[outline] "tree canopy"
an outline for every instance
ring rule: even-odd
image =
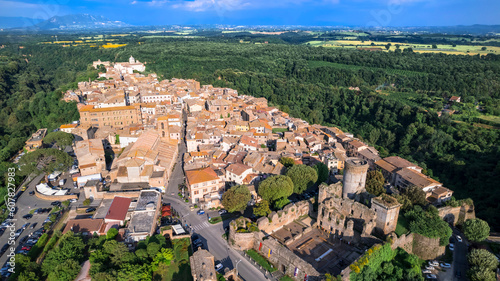
[[[44,145],[45,144],[54,144],[61,148],[72,145],[72,143],[74,139],[74,135],[72,134],[61,131],[56,131],[58,132],[51,132],[46,135],[43,140]]]
[[[269,205],[269,201],[265,200],[262,200],[258,203],[257,203],[253,210],[254,215],[259,217],[264,216],[266,216],[271,213],[271,211]]]
[[[288,168],[292,167],[295,163],[295,162],[292,158],[288,157],[283,157],[281,158],[280,158],[279,162],[285,166],[287,168]]]
[[[492,253],[484,249],[472,249],[467,256],[467,260],[470,266],[473,267],[481,267],[487,269],[491,271],[495,270],[498,266],[499,262],[497,261],[497,257]]]
[[[429,211],[424,211],[421,207],[417,205],[410,210],[405,213],[404,216],[409,222],[409,229],[410,231],[427,237],[440,239],[440,245],[443,246],[448,245],[450,238],[452,234],[452,230],[449,225],[438,216],[435,212]]]
[[[265,200],[272,203],[282,198],[287,198],[292,194],[294,189],[294,185],[290,177],[282,175],[278,175],[276,176],[272,176],[260,182],[258,188],[258,194]]]
[[[412,205],[416,205],[425,206],[428,202],[427,203],[425,192],[420,188],[416,186],[410,186],[404,191],[404,195],[406,195],[412,204]]]
[[[248,188],[244,185],[237,185],[232,187],[223,194],[222,199],[222,204],[229,212],[242,211],[247,207],[247,205],[251,198],[250,192]]]
[[[366,186],[365,184],[366,191],[376,196],[378,196],[383,193],[385,193],[384,185],[385,181],[385,180],[381,172],[377,170],[372,170],[374,171],[370,171],[367,173]]]
[[[293,192],[298,194],[302,193],[314,184],[315,184],[318,179],[318,175],[315,169],[311,167],[306,165],[301,164],[299,165],[295,165],[291,167],[291,168],[287,170],[286,175],[292,180],[294,188],[293,187]]]
[[[463,231],[468,240],[475,242],[480,242],[486,239],[490,234],[490,228],[487,222],[478,218],[474,219],[468,219],[463,225]]]
[[[19,162],[21,174],[26,175],[33,173],[38,174],[43,173],[50,174],[56,170],[63,171],[68,169],[73,164],[73,160],[66,152],[62,151],[52,148],[48,148],[44,149],[39,149],[32,152],[26,154],[21,158]]]
[[[328,166],[321,162],[319,162],[312,167],[316,170],[318,177],[317,183],[320,184],[327,181],[329,176],[329,171]]]

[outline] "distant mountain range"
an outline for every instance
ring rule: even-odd
[[[104,17],[99,15],[79,14],[74,15],[56,16],[44,21],[39,20],[35,22],[31,19],[31,26],[29,25],[30,21],[25,18],[14,20],[14,18],[8,18],[4,17],[0,18],[0,28],[24,29],[29,30],[39,30],[43,31],[50,30],[83,30],[106,29],[110,29],[126,27],[130,27],[131,25],[118,21],[113,21]],[[1,24],[5,21],[5,25]],[[14,24],[18,23],[18,25]]]
[[[9,31],[45,32],[58,31],[78,31],[105,30],[121,29],[125,28],[130,31],[134,30],[161,29],[176,27],[179,29],[180,25],[135,26],[119,21],[114,21],[100,15],[80,14],[71,14],[73,15],[55,16],[47,20],[36,19],[24,17],[0,17],[0,30]],[[464,25],[450,26],[428,26],[386,27],[370,28],[351,26],[352,27],[342,26],[255,26],[247,25],[243,26],[219,25],[196,25],[191,27],[199,29],[209,29],[218,30],[229,27],[239,30],[246,30],[250,29],[261,30],[266,30],[270,28],[274,30],[321,30],[344,29],[352,29],[368,31],[399,31],[407,33],[432,33],[453,34],[462,35],[466,34],[477,35],[496,35],[500,34],[500,25],[484,25],[478,24],[465,26]]]

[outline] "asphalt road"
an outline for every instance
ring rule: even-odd
[[[237,252],[230,248],[227,242],[221,237],[224,233],[223,227],[227,226],[229,222],[224,222],[213,225],[207,222],[207,215],[197,215],[195,211],[191,211],[189,206],[187,204],[177,197],[169,196],[165,196],[164,201],[171,204],[172,208],[176,210],[180,215],[182,223],[187,224],[192,231],[191,233],[197,233],[206,249],[215,257],[216,261],[220,261],[224,266],[230,269],[236,268],[240,276],[247,281],[261,281],[266,279],[262,273],[245,259]]]
[[[455,246],[453,264],[453,281],[467,281],[466,273],[468,266],[467,258],[468,250],[467,242],[465,236],[457,230],[453,229],[454,244]],[[456,235],[460,235],[464,242],[458,242],[456,239]],[[461,275],[460,279],[456,276],[457,271],[460,271]]]
[[[23,231],[16,241],[15,245],[16,251],[22,247],[19,244],[23,237],[25,237],[32,233],[36,230],[42,228],[42,223],[49,215],[48,213],[40,214],[34,214],[32,218],[28,220],[21,218],[27,214],[33,209],[43,208],[47,208],[52,207],[50,204],[52,201],[41,200],[34,195],[29,195],[29,192],[34,190],[36,183],[38,183],[43,176],[44,175],[39,175],[31,181],[28,185],[28,187],[18,199],[16,203],[18,210],[15,216],[14,215],[15,230],[19,229],[24,224],[29,222],[30,226]],[[0,248],[7,243],[10,233],[9,229],[8,227],[0,238]],[[8,255],[10,252],[9,250],[0,257],[0,267],[7,261]],[[30,229],[31,224],[36,223],[38,224],[34,229]]]
[[[185,131],[185,123],[182,132],[182,140],[179,145],[179,150],[177,163],[171,175],[163,201],[171,204],[172,208],[178,212],[184,225],[193,233],[197,233],[206,249],[215,257],[216,261],[220,261],[224,266],[230,269],[236,268],[240,276],[247,281],[259,281],[266,280],[265,276],[256,268],[245,259],[237,252],[230,248],[226,240],[222,238],[224,231],[224,227],[228,226],[229,222],[224,222],[213,225],[209,223],[207,215],[197,215],[195,210],[191,210],[190,203],[185,203],[177,194],[179,191],[178,186],[184,182],[184,176],[182,163],[183,155],[186,151],[186,147],[184,139]],[[183,113],[183,121],[185,122],[187,114]]]

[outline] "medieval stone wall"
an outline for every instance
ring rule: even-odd
[[[231,246],[236,249],[241,250],[247,250],[253,248],[255,240],[255,236],[256,232],[247,233],[245,232],[237,232],[238,228],[246,228],[246,223],[251,221],[246,218],[239,218],[230,222],[229,227],[229,234],[228,241]]]
[[[298,219],[302,216],[309,214],[309,210],[312,209],[310,201],[304,200],[305,201],[300,201],[295,204],[290,204],[286,206],[281,210],[277,212],[273,212],[267,217],[262,217],[257,220],[257,225],[260,230],[270,234],[271,233],[292,222]]]
[[[353,220],[353,229],[361,232],[364,237],[371,234],[375,225],[376,215],[375,211],[362,204],[350,199],[345,199],[333,197],[319,203],[318,216],[317,215],[318,226],[326,231],[333,233],[343,234],[345,232],[350,229],[348,222]]]
[[[434,259],[441,256],[445,254],[445,246],[439,246],[439,238],[432,238],[426,237],[416,233],[413,233],[413,253],[419,257],[425,260]]]
[[[471,219],[475,218],[475,213],[474,206],[472,205],[463,204],[462,206],[455,207],[447,206],[438,208],[439,214],[440,217],[445,221],[452,224],[453,225],[461,224],[467,220],[467,219]]]
[[[329,185],[324,184],[324,183],[320,185],[319,189],[318,198],[318,202],[322,202],[326,199],[332,197],[341,198],[342,196],[342,184],[339,180],[337,183]]]
[[[255,241],[254,250],[266,258],[280,271],[289,276],[293,276],[295,280],[304,280],[306,273],[309,281],[317,281],[321,280],[319,272],[308,263],[299,257],[287,248],[272,238],[264,238],[263,235],[255,235],[259,237]],[[298,276],[294,276],[296,271]]]
[[[407,253],[416,255],[422,259],[427,260],[431,259],[435,259],[445,254],[445,246],[439,246],[439,238],[432,238],[426,237],[416,233],[411,233],[407,235],[403,235],[398,238],[394,233],[390,235],[390,239],[392,243],[391,247],[393,250],[399,247],[406,251]]]
[[[413,238],[413,233],[407,234],[409,235],[404,234],[398,238],[396,234],[394,233],[389,237],[392,241],[391,249],[392,248],[394,250],[399,247],[406,251],[408,253],[413,253],[413,242],[414,236]]]

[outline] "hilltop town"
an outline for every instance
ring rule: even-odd
[[[324,280],[328,274],[345,280],[362,271],[368,248],[372,252],[401,249],[424,260],[440,259],[445,255],[449,241],[442,242],[439,237],[398,230],[401,224],[400,211],[407,206],[401,200],[409,189],[424,193],[424,205],[437,207],[437,219],[453,225],[475,218],[473,204],[455,201],[452,191],[436,180],[424,174],[424,168],[398,156],[380,157],[378,150],[339,128],[312,124],[279,110],[264,98],[242,95],[233,89],[203,85],[192,79],[161,79],[155,74],[143,74],[147,67],[131,56],[128,62],[93,61],[93,68],[101,69],[98,80],[78,82],[78,89],[68,90],[63,97],[64,101],[77,103],[80,119],[60,126],[59,130],[75,136],[71,153],[76,160],[69,171],[60,171],[47,176],[36,186],[34,193],[39,199],[72,202],[62,231],[105,236],[112,228],[117,230],[117,240],[127,245],[131,251],[154,235],[160,234],[173,240],[189,238],[194,253],[190,259],[193,280],[216,280],[217,273],[229,280],[264,278],[278,280],[286,275],[294,280]],[[322,180],[315,180],[301,190],[272,202],[260,189],[272,180],[290,176],[291,167],[313,167],[317,178],[321,164],[327,169]],[[241,185],[250,193],[241,210],[227,212],[232,196]],[[33,151],[43,146],[42,141],[48,130],[42,128],[27,141],[26,148]],[[366,190],[375,173],[381,173],[383,190],[376,195]],[[265,203],[275,206],[263,215],[254,215]],[[65,189],[52,182],[68,178],[69,189]],[[277,180],[272,188],[281,189]],[[432,269],[429,274],[440,274]],[[221,222],[224,228],[215,227]],[[450,264],[440,263],[443,268]]]

